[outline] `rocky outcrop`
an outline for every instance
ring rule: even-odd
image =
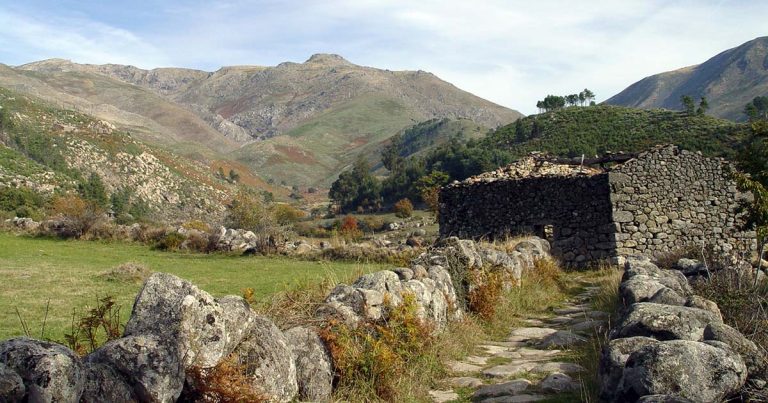
[[[297,371],[297,380],[299,391],[299,399],[306,401],[326,401],[330,399],[332,391],[333,371],[332,359],[326,347],[318,335],[313,330],[303,327],[296,327],[284,332],[294,355]]]
[[[602,352],[599,371],[601,399],[612,402],[657,401],[720,401],[738,393],[750,375],[758,375],[765,367],[765,359],[754,345],[736,330],[722,323],[722,318],[716,303],[694,295],[681,271],[660,269],[646,257],[634,256],[626,258],[625,272],[618,292],[626,306],[620,313],[620,320],[610,335],[612,339]]]

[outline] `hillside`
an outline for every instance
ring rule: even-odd
[[[711,115],[732,120],[743,121],[745,117],[743,111],[744,106],[755,97],[768,95],[768,37],[760,37],[735,48],[724,51],[701,64],[644,78],[609,99],[604,103],[647,109],[658,108],[681,109],[680,96],[689,95],[697,100],[703,96],[708,99]]]
[[[75,189],[94,172],[101,178],[108,194],[122,193],[128,196],[130,205],[147,206],[146,213],[158,219],[177,219],[204,218],[214,220],[223,214],[225,205],[233,193],[232,185],[212,175],[210,167],[187,159],[137,140],[126,132],[118,130],[109,122],[75,112],[52,107],[43,101],[0,88],[0,187],[26,187],[44,196]]]
[[[574,157],[584,154],[589,157],[609,152],[634,152],[643,150],[658,144],[676,144],[685,149],[701,151],[708,155],[729,156],[746,130],[744,125],[708,116],[689,115],[679,112],[658,109],[646,110],[606,105],[587,107],[572,107],[524,118],[520,122],[502,127],[491,133],[478,144],[487,150],[504,149],[516,158],[537,150],[557,155]]]
[[[328,185],[340,171],[361,155],[376,154],[378,145],[407,126],[434,118],[469,119],[488,127],[496,127],[513,121],[523,115],[463,91],[431,74],[423,71],[391,71],[356,65],[336,55],[316,54],[303,63],[282,63],[275,67],[243,66],[224,67],[213,73],[177,68],[142,70],[131,66],[78,64],[58,59],[45,60],[13,68],[0,68],[0,84],[35,94],[49,100],[64,99],[101,118],[110,118],[120,125],[144,126],[142,133],[166,133],[165,138],[153,139],[148,135],[142,138],[148,141],[170,140],[180,142],[179,151],[188,154],[205,151],[193,146],[199,144],[245,164],[261,177],[303,186]],[[110,116],[103,116],[102,105],[108,105]]]

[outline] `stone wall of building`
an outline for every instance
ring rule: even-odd
[[[607,174],[585,175],[562,177],[543,176],[523,179],[471,180],[450,185],[441,192],[440,209],[440,236],[445,237],[500,239],[509,235],[531,234],[550,240],[553,255],[569,263],[576,263],[609,257],[611,251],[615,249],[612,239],[614,230],[611,220],[611,209]]]
[[[745,195],[739,192],[730,176],[731,165],[722,159],[705,157],[698,153],[678,150],[674,145],[655,148],[613,168],[604,170],[575,166],[560,165],[528,159],[502,169],[448,185],[442,189],[440,197],[440,236],[493,239],[510,235],[531,234],[543,237],[550,241],[553,254],[569,265],[579,265],[592,261],[637,253],[656,255],[680,248],[712,244],[721,250],[754,248],[754,233],[740,231],[737,210],[739,202]]]
[[[739,201],[746,195],[738,191],[734,181],[730,178],[731,164],[721,158],[707,158],[698,153],[667,146],[646,152],[612,170],[609,174],[611,192],[612,216],[616,230],[615,238],[618,255],[642,254],[655,255],[686,247],[712,244],[718,249],[729,251],[733,248],[742,249],[750,247],[755,234],[741,231],[737,212]]]

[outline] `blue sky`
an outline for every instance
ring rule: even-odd
[[[247,0],[205,1],[82,1],[4,0],[0,5],[0,63],[15,65],[53,57],[70,59],[80,63],[110,63],[129,64],[145,68],[176,66],[212,71],[226,65],[275,65],[285,61],[303,62],[313,53],[338,53],[353,63],[395,70],[427,70],[465,90],[525,113],[534,113],[536,100],[548,94],[566,94],[590,87],[601,101],[645,76],[702,62],[719,52],[768,33],[768,1],[656,1],[600,0],[576,2],[569,0],[546,1],[390,0],[251,1]]]

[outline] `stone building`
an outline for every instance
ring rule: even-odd
[[[738,204],[746,195],[738,191],[730,176],[731,164],[723,159],[703,157],[700,153],[681,150],[674,146],[660,146],[607,168],[553,163],[534,155],[507,167],[448,185],[442,189],[440,196],[440,237],[455,235],[464,238],[496,239],[512,235],[531,234],[547,238],[552,244],[554,254],[571,266],[631,254],[657,255],[674,250],[693,246],[714,245],[718,250],[754,249],[754,233],[741,231],[739,225]]]

